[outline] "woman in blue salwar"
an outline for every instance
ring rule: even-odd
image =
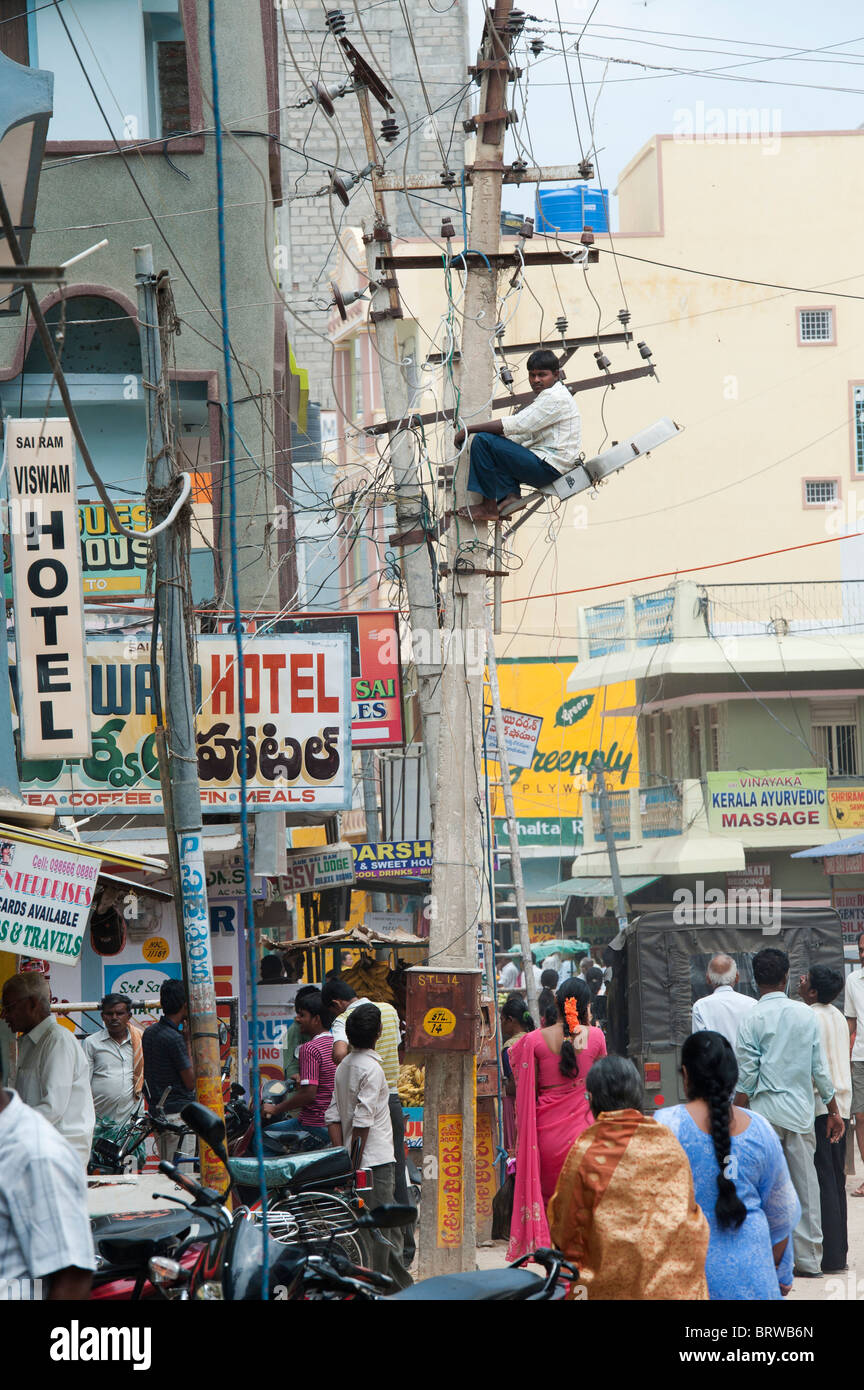
[[[682,1069],[687,1103],[655,1111],[655,1118],[674,1133],[690,1161],[696,1198],[710,1225],[710,1239],[706,1262],[706,1276],[711,1300],[773,1300],[782,1298],[791,1288],[793,1261],[792,1234],[801,1212],[780,1143],[770,1124],[758,1114],[731,1105],[738,1077],[737,1061],[727,1038],[708,1029],[690,1035],[682,1049]]]

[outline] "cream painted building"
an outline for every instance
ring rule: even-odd
[[[510,293],[501,310],[505,345],[555,339],[554,320],[566,315],[569,335],[619,330],[618,310],[629,308],[633,344],[607,347],[613,370],[643,365],[635,344],[648,342],[659,376],[583,393],[583,447],[588,455],[667,414],[685,428],[685,434],[608,480],[595,494],[583,494],[553,511],[550,505],[516,532],[509,546],[511,575],[504,581],[502,656],[575,654],[578,636],[577,609],[626,593],[665,588],[675,574],[715,585],[864,578],[864,539],[832,539],[856,532],[864,509],[864,308],[859,229],[864,221],[864,186],[854,173],[864,157],[864,130],[751,138],[652,138],[621,173],[618,188],[621,230],[612,236],[597,234],[598,265],[529,269],[523,290]],[[455,272],[449,303],[442,268],[399,272],[405,315],[399,331],[415,410],[443,409],[452,401],[447,352],[459,340],[461,279]],[[332,318],[339,404],[358,429],[385,416],[364,300],[344,324]],[[339,447],[344,489],[368,475],[380,444],[348,429]],[[452,434],[427,427],[423,476],[430,479],[453,458]],[[569,360],[568,381],[598,376],[591,346],[584,346]],[[818,621],[837,621],[839,585],[818,589]],[[523,354],[511,355],[517,391],[528,389]],[[368,542],[370,571],[382,563],[383,534]],[[396,255],[431,251],[430,242],[399,242]],[[362,284],[362,276],[343,260],[343,289]],[[786,597],[783,618],[801,617]],[[569,233],[558,245],[578,247],[578,236]],[[535,237],[529,251],[556,245]],[[430,494],[440,507],[442,490],[430,485]]]

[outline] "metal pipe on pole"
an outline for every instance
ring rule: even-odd
[[[189,1024],[197,1100],[223,1116],[218,1027],[211,949],[198,772],[192,671],[194,656],[194,626],[188,563],[188,508],[183,509],[176,520],[153,538],[155,608],[162,640],[164,679],[164,719],[168,757],[159,759],[178,922],[178,934],[186,981]],[[154,525],[169,514],[178,485],[168,382],[161,341],[176,329],[167,273],[155,274],[151,245],[134,248],[139,327],[148,431],[147,504]],[[209,1148],[201,1144],[202,1181],[213,1188],[224,1184],[224,1168]]]
[[[487,666],[500,772],[500,783],[505,807],[511,856],[511,868],[517,911],[519,942],[529,1010],[539,1025],[543,1023],[539,1015],[537,986],[533,969],[521,857],[509,765],[506,760],[505,733],[492,626],[487,605],[486,613],[487,633]]]
[[[591,770],[596,780],[602,820],[602,830],[607,846],[619,930],[625,929],[628,924],[628,907],[622,884],[612,822],[605,772],[605,765],[602,755],[598,753],[591,763]]]

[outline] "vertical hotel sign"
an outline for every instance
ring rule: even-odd
[[[6,421],[6,471],[8,480],[19,710],[22,734],[22,754],[25,759],[89,757],[91,753],[89,710],[90,706],[83,621],[81,566],[76,490],[75,446],[70,421],[41,419]]]

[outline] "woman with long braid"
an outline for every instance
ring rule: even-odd
[[[682,1047],[682,1071],[687,1103],[657,1111],[655,1118],[673,1132],[690,1160],[697,1200],[709,1222],[710,1240],[705,1266],[711,1300],[776,1300],[787,1294],[792,1283],[792,1234],[801,1212],[779,1141],[771,1126],[760,1115],[731,1105],[739,1074],[734,1052],[725,1036],[708,1030],[691,1034]]]
[[[556,992],[558,1020],[527,1034],[510,1048],[510,1063],[516,1083],[516,1115],[517,1137],[515,1187],[508,1259],[514,1259],[550,1243],[546,1209],[571,1146],[593,1120],[586,1092],[586,1079],[593,1062],[607,1054],[603,1031],[591,1025],[590,990],[583,978],[570,978]]]

